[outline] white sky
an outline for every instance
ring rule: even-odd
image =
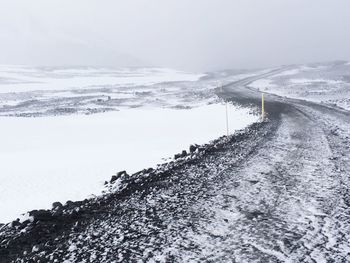
[[[273,66],[277,65],[341,59],[350,60],[350,0],[344,0],[30,0],[0,0],[0,64],[65,65],[146,66],[164,66],[188,70],[208,70],[226,68],[239,68]]]

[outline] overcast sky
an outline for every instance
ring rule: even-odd
[[[0,64],[64,65],[131,66],[163,66],[195,71],[199,71],[228,68],[245,68],[272,66],[287,64],[341,59],[350,60],[350,0],[344,0],[30,0],[0,0]]]

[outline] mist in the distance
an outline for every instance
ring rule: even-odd
[[[95,0],[37,0],[33,1],[19,0],[2,0],[0,12],[0,64],[62,65],[123,66],[157,66],[199,71],[227,68],[251,68],[340,59],[350,60],[350,17],[347,13],[350,9],[350,2],[346,0],[331,1],[327,0],[266,0],[262,1],[244,0],[170,0],[166,1],[156,0],[101,1]]]

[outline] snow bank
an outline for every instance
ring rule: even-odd
[[[203,144],[224,134],[226,130],[225,125],[225,106],[218,104],[199,107],[191,110],[183,110],[152,108],[133,109],[92,115],[74,115],[55,117],[29,118],[18,118],[0,117],[0,124],[0,157],[1,161],[0,172],[0,222],[7,222],[17,217],[28,210],[40,208],[50,208],[54,201],[78,200],[101,192],[103,183],[119,170],[127,170],[130,174],[144,168],[153,167],[158,163],[164,161],[163,157],[170,157],[194,143]],[[258,116],[250,115],[247,109],[240,109],[230,106],[230,131],[243,128],[258,120]]]

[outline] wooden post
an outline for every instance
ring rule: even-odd
[[[226,129],[227,137],[229,134],[228,119],[228,105],[226,101]]]
[[[265,114],[264,101],[264,93],[262,93],[262,98],[261,96],[262,100],[261,104],[262,103],[261,105],[262,107],[261,117],[263,122],[265,118]]]

